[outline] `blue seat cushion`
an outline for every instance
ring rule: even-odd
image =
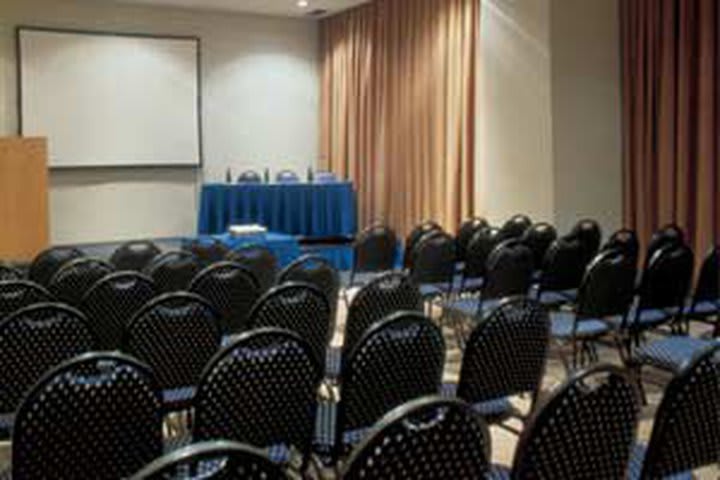
[[[501,397],[496,399],[476,403],[472,405],[472,409],[484,417],[491,422],[501,419],[511,414],[514,410],[514,408],[508,397]]]
[[[326,453],[330,452],[335,443],[335,433],[337,422],[337,404],[327,401],[321,401],[318,405],[317,410],[315,432],[315,444],[318,448],[318,450]]]
[[[637,318],[637,322],[642,329],[651,328],[664,322],[670,318],[678,309],[642,309]],[[628,314],[627,321],[627,326],[632,326],[636,320],[637,311],[634,307]],[[622,317],[619,316],[615,316],[608,319],[608,320],[614,327],[619,328],[622,323]]]
[[[689,363],[698,352],[707,347],[720,340],[707,340],[699,339],[687,336],[672,336],[652,341],[641,346],[637,349],[633,358],[636,363],[651,365],[672,372],[678,372],[683,369],[685,365]]]
[[[165,390],[162,392],[164,404],[171,408],[183,408],[192,402],[196,392],[196,387],[191,386]]]
[[[481,291],[484,284],[484,279],[481,277],[474,278],[457,278],[455,284],[460,292],[474,292]]]
[[[486,480],[510,480],[511,476],[511,470],[505,466],[495,465],[491,465],[489,470],[486,474],[484,478]]]
[[[449,287],[448,283],[428,283],[426,284],[421,284],[419,288],[422,297],[427,298],[431,298],[440,296],[449,291]]]
[[[328,378],[335,379],[340,376],[342,360],[342,349],[335,347],[331,347],[327,350],[326,359],[326,375]]]
[[[571,338],[573,335],[573,330],[576,316],[574,312],[561,311],[550,313],[551,321],[551,333],[553,337],[562,339]],[[599,319],[582,319],[577,322],[577,329],[574,335],[578,338],[588,338],[601,336],[609,332],[610,328],[607,323]]]
[[[702,301],[691,305],[686,308],[685,312],[689,315],[710,315],[717,314],[719,310],[718,303],[710,301]]]
[[[557,291],[542,291],[539,299],[540,303],[546,306],[550,306],[562,304],[572,302],[569,298],[561,292]]]
[[[628,467],[628,480],[640,480],[647,450],[647,446],[643,444],[636,444],[633,449]],[[693,480],[692,472],[682,472],[663,477],[663,480]]]
[[[465,299],[460,299],[449,302],[445,306],[448,310],[469,316],[473,317],[478,314],[480,301],[478,298],[463,298]]]

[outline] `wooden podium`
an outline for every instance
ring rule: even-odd
[[[0,261],[21,262],[30,260],[37,254],[48,246],[48,190],[47,143],[45,138],[0,138]]]

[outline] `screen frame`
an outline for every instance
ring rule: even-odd
[[[101,30],[62,28],[41,26],[35,25],[17,25],[15,31],[17,106],[18,136],[24,136],[23,112],[23,79],[21,35],[23,31],[98,36],[113,36],[120,37],[194,41],[196,45],[196,70],[197,92],[196,96],[197,108],[198,164],[172,164],[168,163],[156,164],[100,165],[48,165],[49,170],[100,169],[153,169],[164,168],[201,170],[205,164],[203,143],[202,86],[202,41],[200,37],[193,35],[152,34],[148,33]]]

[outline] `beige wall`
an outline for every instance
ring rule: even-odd
[[[236,172],[249,167],[293,168],[302,172],[317,158],[318,123],[317,26],[313,21],[142,7],[95,0],[0,0],[0,136],[17,133],[15,38],[15,25],[26,24],[70,28],[200,36],[202,41],[203,137],[206,163],[202,170],[182,169],[125,169],[52,171],[50,192],[51,238],[54,243],[115,240],[142,236],[169,236],[194,234],[196,224],[198,191],[200,182],[223,180],[226,167],[231,165]]]

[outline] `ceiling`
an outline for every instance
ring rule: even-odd
[[[299,17],[307,16],[310,11],[321,9],[327,10],[328,15],[365,3],[370,0],[307,0],[309,5],[305,8],[297,7],[297,0],[115,0],[120,2],[142,4],[156,6],[178,7],[222,11],[243,12],[269,15]]]

